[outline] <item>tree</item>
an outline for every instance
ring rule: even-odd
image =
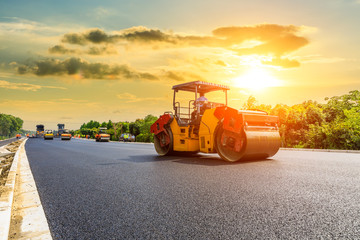
[[[247,101],[243,106],[243,109],[256,109],[256,103],[257,101],[255,97],[251,95],[251,97],[250,95]]]
[[[11,115],[4,114],[0,114],[0,136],[3,136],[8,137],[13,136],[18,132],[19,132],[22,127],[23,123],[23,120],[17,117],[15,117]]]

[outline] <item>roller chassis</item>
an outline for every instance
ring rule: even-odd
[[[174,106],[175,114],[168,112],[161,116],[151,127],[151,132],[154,133],[154,145],[157,152],[161,156],[173,154],[180,152],[193,152],[218,153],[221,158],[227,161],[232,162],[249,159],[264,159],[275,155],[280,146],[280,137],[278,127],[278,117],[269,115],[265,112],[261,111],[252,111],[246,110],[240,111],[227,106],[227,99],[225,104],[214,104],[213,108],[203,110],[201,116],[199,109],[195,109],[198,115],[193,119],[182,119],[179,113],[179,107],[175,102],[175,92],[181,90],[194,91],[197,96],[197,90],[208,91],[221,90],[225,91],[230,89],[222,85],[217,85],[200,82],[192,82],[190,83],[174,86]]]

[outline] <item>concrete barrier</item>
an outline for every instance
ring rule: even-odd
[[[33,177],[24,147],[27,140],[26,138],[21,144],[16,152],[6,181],[5,190],[0,199],[0,240],[6,240],[13,236],[16,239],[52,239],[49,228]],[[15,219],[22,219],[19,221],[15,221]]]

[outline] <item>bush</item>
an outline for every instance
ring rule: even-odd
[[[142,133],[136,136],[136,142],[154,142],[153,139],[153,134],[151,133]]]

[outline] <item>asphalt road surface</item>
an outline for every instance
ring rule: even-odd
[[[34,139],[29,139],[26,144],[27,154],[52,235],[56,239],[360,239],[360,154],[298,151],[280,151],[272,159],[231,164],[224,162],[216,155],[201,154],[189,156],[167,157],[158,157],[151,144],[108,143],[74,139],[70,141]]]

